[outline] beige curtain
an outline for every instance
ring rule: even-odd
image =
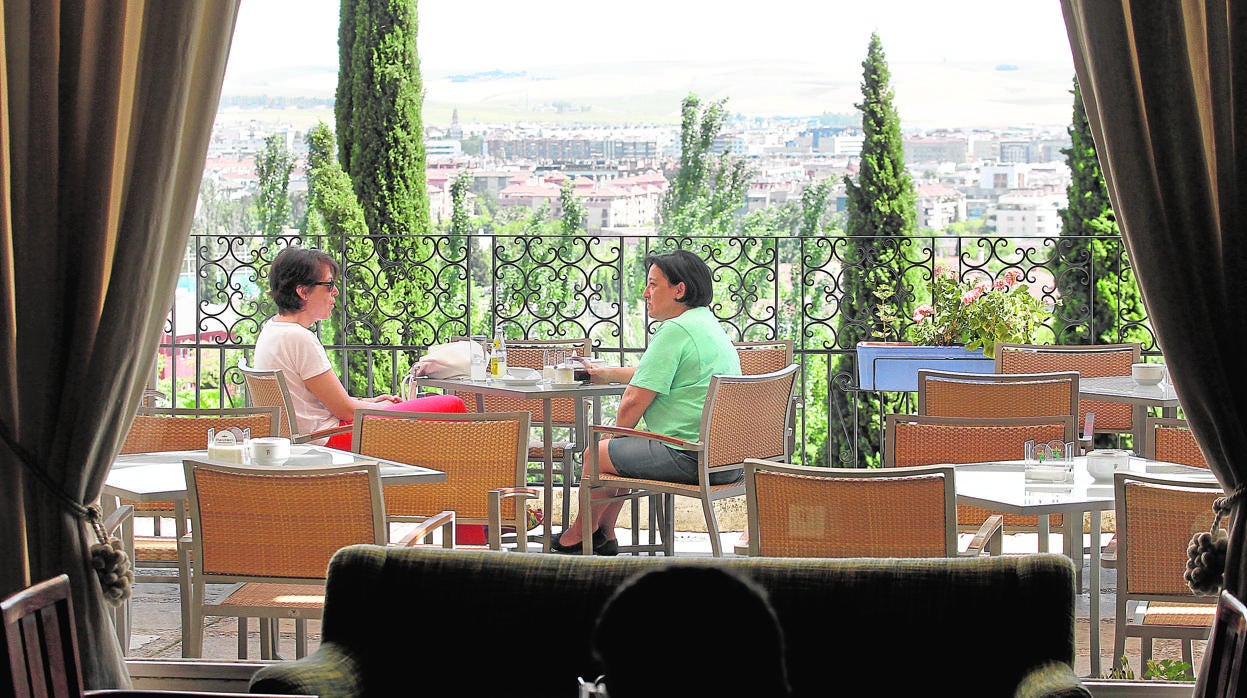
[[[88,566],[89,530],[80,519],[79,507],[96,499],[152,366],[160,330],[170,304],[193,213],[239,0],[0,0],[3,10],[0,133],[0,431],[0,596],[63,571],[71,575],[84,676],[88,688],[123,686],[130,683],[96,581]]]
[[[1160,344],[1181,397],[1182,407],[1211,465],[1227,492],[1236,492],[1247,479],[1247,373],[1242,362],[1247,279],[1244,226],[1247,221],[1247,13],[1247,3],[1225,0],[1062,0],[1077,73],[1108,188]],[[1243,554],[1247,508],[1237,501],[1231,532],[1225,588],[1247,599],[1247,559]]]

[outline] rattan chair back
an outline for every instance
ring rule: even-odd
[[[1074,421],[1071,415],[1034,417],[988,418],[943,417],[890,414],[885,417],[886,443],[884,457],[885,468],[947,463],[953,464],[996,461],[1020,460],[1024,457],[1023,443],[1031,438],[1038,443],[1059,439],[1066,444],[1074,439]],[[978,526],[992,511],[973,505],[958,505],[957,510],[957,524],[964,527]],[[1038,517],[1029,515],[1004,514],[1004,525],[1012,530],[1033,529],[1038,526]],[[1064,523],[1060,514],[1049,517],[1051,525],[1059,527]]]
[[[1078,370],[1081,378],[1090,378],[1131,375],[1131,364],[1141,362],[1141,345],[1137,343],[1098,345],[1046,345],[997,343],[995,350],[995,372],[1007,374]],[[1094,428],[1097,433],[1110,433],[1131,432],[1133,428],[1133,412],[1130,405],[1086,399],[1079,402],[1078,424],[1084,424],[1088,411],[1095,414]]]
[[[508,366],[534,369],[540,371],[543,367],[544,352],[548,350],[564,350],[567,355],[591,357],[591,341],[587,338],[546,340],[520,340],[508,341],[506,345]],[[527,400],[502,396],[485,395],[483,399],[484,411],[493,413],[523,411],[529,412],[531,423],[540,423],[543,419],[543,400]],[[551,399],[552,423],[558,426],[572,426],[575,421],[575,405],[574,398]],[[477,412],[476,393],[456,392],[464,401],[468,412]],[[457,336],[456,340],[469,339]]]
[[[742,375],[755,375],[774,372],[781,370],[793,363],[794,349],[794,344],[792,340],[772,340],[774,341],[732,342],[737,350],[740,361]]]
[[[280,369],[256,369],[248,366],[241,359],[238,364],[239,371],[243,374],[251,405],[276,407],[280,410],[279,421],[279,436],[290,438],[296,441],[301,441],[296,412],[283,374]]]
[[[1209,531],[1214,517],[1213,502],[1224,494],[1221,487],[1215,480],[1198,481],[1178,476],[1164,476],[1118,471],[1114,476],[1117,552],[1117,607],[1114,657],[1122,657],[1127,637],[1141,637],[1141,663],[1145,666],[1151,652],[1151,639],[1163,637],[1183,640],[1185,659],[1190,662],[1190,641],[1206,639],[1211,629],[1216,597],[1195,595],[1184,578],[1188,544],[1194,534]],[[1128,604],[1147,601],[1147,608],[1130,615]],[[1228,528],[1229,522],[1223,518],[1221,525]]]
[[[918,374],[918,415],[957,417],[1021,417],[1063,415],[1077,416],[1079,407],[1078,371],[1024,374],[970,374],[919,369]]]
[[[750,555],[776,557],[932,557],[957,556],[954,468],[950,464],[888,469],[843,469],[797,466],[747,458],[744,466]]]
[[[286,467],[234,466],[188,460],[184,461],[197,567],[194,577],[201,581],[289,580],[297,582],[323,580],[330,556],[341,548],[355,543],[386,544],[387,533],[377,464],[360,464],[341,466]]]
[[[792,394],[799,367],[794,363],[781,370],[769,373],[743,376],[713,376],[709,387],[701,424],[701,433],[704,439],[704,466],[709,473],[724,466],[740,466],[746,458],[788,460],[788,426],[792,408]]]
[[[392,519],[428,517],[449,509],[455,511],[457,523],[489,523],[488,494],[490,490],[525,486],[527,455],[527,438],[530,421],[528,412],[458,414],[396,412],[383,410],[358,410],[354,421],[353,450],[362,455],[431,468],[446,473],[446,482],[388,486],[385,492],[386,513]],[[501,513],[503,521],[513,519],[515,504],[512,499],[503,499]]]
[[[207,433],[209,429],[220,431],[233,427],[250,430],[252,438],[276,435],[279,429],[280,410],[274,407],[250,407],[213,410],[140,408],[137,413],[119,453],[123,454],[204,449],[207,444]]]
[[[1144,436],[1143,455],[1147,458],[1204,468],[1210,467],[1195,437],[1185,419],[1147,417],[1145,421],[1146,430]]]

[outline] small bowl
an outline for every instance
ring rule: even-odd
[[[289,439],[282,437],[259,437],[250,440],[253,461],[259,465],[272,466],[283,465],[291,456],[291,443]]]
[[[1131,375],[1134,381],[1140,385],[1155,385],[1160,383],[1164,379],[1165,373],[1165,365],[1154,363],[1132,363]]]
[[[1086,459],[1087,471],[1096,482],[1113,482],[1113,472],[1129,468],[1129,455],[1126,451],[1111,449],[1095,450],[1088,452]]]

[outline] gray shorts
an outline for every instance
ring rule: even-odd
[[[658,480],[694,485],[698,484],[697,452],[672,448],[660,442],[645,438],[624,436],[608,439],[608,452],[612,463],[619,474],[627,477]],[[711,480],[712,484],[727,484],[740,478],[741,474],[736,472],[715,473]]]

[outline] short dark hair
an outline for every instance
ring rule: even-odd
[[[703,695],[720,697],[781,698],[790,694],[786,668],[784,636],[776,614],[764,589],[748,577],[726,568],[704,564],[673,563],[645,571],[626,579],[608,599],[596,620],[591,648],[605,675],[604,682],[611,697]],[[721,656],[723,646],[712,640],[690,642],[672,633],[654,633],[650,618],[670,618],[686,612],[691,605],[711,609],[711,614],[697,617],[701,635],[707,638],[733,637],[749,660],[734,671],[687,671],[674,673],[660,685],[655,685],[649,659],[679,656],[681,663],[691,667],[711,667]]]
[[[677,250],[667,253],[647,255],[644,263],[647,270],[652,265],[657,266],[672,285],[684,282],[685,292],[682,298],[675,299],[691,308],[709,306],[713,298],[713,283],[710,269],[702,259],[692,252],[685,250]]]
[[[321,269],[327,267],[336,280],[340,272],[340,267],[334,259],[320,250],[293,246],[282,249],[274,259],[269,269],[270,296],[276,303],[279,313],[291,313],[301,311],[306,302],[297,294],[298,287],[313,284],[320,281]]]

